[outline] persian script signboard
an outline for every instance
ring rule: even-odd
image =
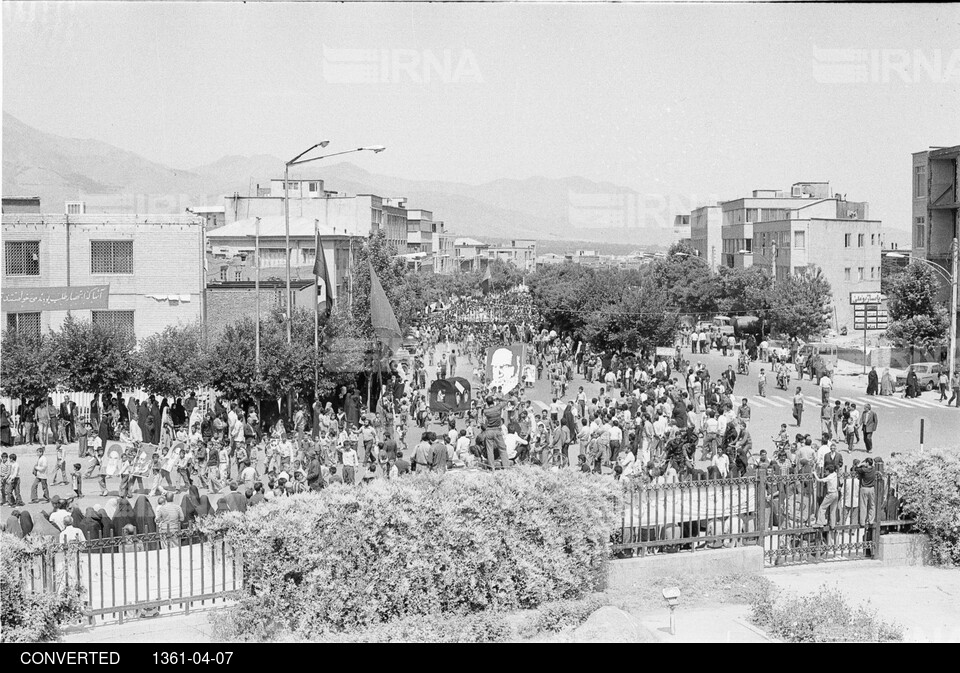
[[[38,288],[4,288],[2,292],[2,310],[6,312],[57,311],[92,309],[102,310],[108,308],[109,285],[98,285],[94,286],[81,286]]]

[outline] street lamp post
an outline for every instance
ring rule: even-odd
[[[328,139],[315,144],[292,159],[285,163],[284,176],[284,210],[285,232],[286,278],[286,299],[285,303],[287,330],[287,343],[292,342],[291,276],[290,252],[289,205],[289,167],[336,156],[363,151],[381,152],[386,148],[380,145],[366,146],[354,149],[306,159],[301,158],[318,147],[325,148],[329,143]]]
[[[923,258],[894,252],[885,253],[885,256],[892,258],[905,258],[922,263],[939,275],[948,285],[950,289],[950,321],[949,354],[949,374],[951,386],[956,371],[957,327],[958,299],[958,276],[960,261],[960,245],[957,238],[954,238],[951,245],[951,271],[948,275],[943,268]]]

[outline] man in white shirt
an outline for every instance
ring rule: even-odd
[[[504,437],[504,442],[506,446],[507,460],[512,462],[516,459],[517,451],[517,447],[527,445],[527,441],[523,439],[517,434],[513,432],[508,432]]]
[[[73,519],[71,516],[67,516],[64,521],[65,526],[59,537],[59,544],[66,544],[74,542],[82,542],[86,540],[83,533],[80,529],[73,526]]]
[[[66,519],[70,518],[70,514],[66,507],[65,501],[60,501],[56,510],[50,514],[50,521],[61,531],[65,530],[66,526]]]
[[[819,387],[821,388],[822,398],[822,403],[830,403],[830,394],[832,390],[832,381],[828,372],[825,372],[819,382]]]
[[[37,449],[38,460],[33,470],[34,480],[31,489],[31,502],[35,503],[39,502],[37,495],[37,487],[40,486],[44,494],[44,498],[48,503],[50,499],[48,484],[47,485],[49,465],[48,459],[44,454],[45,448],[41,447]]]

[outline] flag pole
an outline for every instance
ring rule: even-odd
[[[261,308],[260,285],[260,256],[259,251],[260,217],[255,217],[255,261],[256,269],[255,284],[256,306],[255,341],[255,368],[258,378],[260,371],[260,314]]]
[[[315,274],[314,326],[314,375],[315,380],[314,401],[315,407],[318,401],[319,377],[318,365],[319,343],[319,279]],[[319,242],[319,220],[315,218],[315,256],[322,254]],[[325,289],[325,299],[326,297],[326,287]],[[325,258],[323,261],[325,266]]]

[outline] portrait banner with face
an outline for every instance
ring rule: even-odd
[[[124,447],[119,444],[111,444],[105,451],[104,458],[102,462],[103,473],[109,476],[113,476],[119,473],[121,466]]]
[[[511,392],[520,385],[524,361],[524,344],[508,344],[492,347],[487,355],[486,370],[487,380],[490,386],[501,389],[504,394]]]

